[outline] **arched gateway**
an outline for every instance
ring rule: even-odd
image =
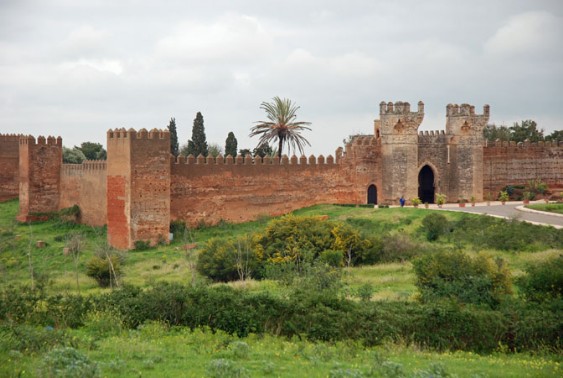
[[[422,167],[419,173],[418,178],[419,187],[418,188],[418,196],[423,203],[434,203],[435,190],[434,181],[434,173],[432,169],[428,164]]]
[[[368,188],[367,199],[367,203],[370,204],[377,204],[377,190],[376,186],[372,184]]]

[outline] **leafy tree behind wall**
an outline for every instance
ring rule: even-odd
[[[168,128],[170,135],[170,149],[171,153],[175,156],[179,156],[179,146],[177,132],[175,120],[175,118],[171,118],[169,123]]]
[[[505,141],[509,141],[511,137],[511,133],[507,126],[503,125],[499,126],[493,125],[488,125],[483,129],[484,138],[489,141],[494,141],[498,140]]]
[[[536,122],[532,120],[522,120],[521,124],[515,123],[510,127],[511,135],[511,140],[518,142],[523,142],[528,139],[531,143],[532,142],[544,141],[543,130],[541,129],[538,130]]]
[[[548,141],[563,141],[563,130],[555,130],[550,134],[545,137],[545,140]]]
[[[81,150],[87,160],[107,160],[107,152],[100,143],[85,142],[79,147],[75,147],[73,148]]]
[[[208,155],[213,157],[217,157],[220,154],[222,154],[222,148],[219,144],[215,143],[210,143],[208,146]]]
[[[255,157],[259,156],[259,157],[263,158],[266,156],[272,156],[274,152],[270,146],[266,143],[262,143],[257,147],[253,150],[253,156]]]
[[[204,120],[202,115],[199,111],[194,119],[192,131],[192,138],[188,142],[187,147],[185,151],[187,155],[192,155],[195,157],[199,156],[200,154],[207,157],[208,153],[208,146],[207,144],[204,126]]]
[[[62,155],[63,159],[63,163],[68,164],[81,164],[85,159],[86,161],[86,157],[82,151],[77,147],[72,148],[72,149],[65,147],[63,147],[63,151]]]
[[[549,136],[545,138],[543,129],[538,129],[536,121],[531,120],[524,120],[519,123],[515,123],[510,127],[505,126],[487,125],[482,133],[487,141],[494,141],[498,140],[505,141],[523,142],[527,140],[531,142],[536,142],[546,140],[556,140],[563,136],[561,131],[556,131]]]
[[[244,159],[246,155],[251,155],[251,153],[250,149],[241,149],[240,148],[239,153]]]
[[[237,140],[233,132],[229,132],[228,136],[225,143],[225,155],[231,155],[232,157],[236,157],[238,144]]]

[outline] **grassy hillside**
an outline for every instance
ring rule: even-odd
[[[483,377],[560,376],[561,353],[551,347],[536,348],[533,353],[508,353],[510,346],[499,342],[495,352],[481,355],[466,351],[448,352],[448,347],[436,348],[417,341],[417,335],[402,332],[400,337],[375,338],[375,347],[354,339],[323,341],[324,330],[316,330],[321,337],[314,342],[305,334],[290,329],[276,334],[292,335],[285,338],[260,331],[241,338],[224,332],[220,328],[175,326],[171,321],[141,320],[139,326],[131,327],[131,314],[137,314],[131,293],[120,296],[119,290],[99,288],[96,281],[86,275],[86,263],[106,247],[106,229],[73,224],[58,220],[28,225],[15,222],[18,202],[0,203],[0,292],[7,296],[13,286],[22,288],[22,308],[31,308],[32,314],[20,314],[23,321],[4,316],[0,324],[0,376],[44,376],[50,362],[57,359],[49,354],[60,347],[71,347],[91,362],[80,365],[93,374],[111,377],[142,376],[272,376],[365,377],[440,376]],[[202,226],[177,235],[172,243],[143,251],[125,252],[121,285],[138,287],[157,296],[163,282],[185,285],[198,299],[199,306],[206,306],[202,300],[212,295],[221,303],[222,294],[226,303],[236,298],[242,311],[224,317],[235,329],[239,322],[249,321],[243,316],[240,321],[233,317],[244,315],[244,306],[282,305],[301,306],[300,299],[294,295],[302,295],[305,302],[317,303],[313,314],[305,307],[299,310],[319,324],[328,324],[333,316],[381,317],[382,334],[396,335],[395,330],[384,328],[399,326],[406,320],[395,320],[394,309],[403,309],[397,316],[416,316],[422,321],[428,316],[456,320],[455,308],[467,316],[472,308],[443,306],[418,308],[418,294],[411,257],[400,257],[404,248],[423,254],[449,250],[463,251],[471,256],[485,254],[505,260],[513,277],[522,276],[528,264],[562,255],[562,232],[530,225],[523,225],[453,212],[442,212],[450,222],[447,234],[430,243],[421,228],[424,218],[435,211],[409,208],[378,209],[324,205],[298,210],[294,214],[299,216],[322,215],[345,223],[367,235],[383,237],[388,262],[341,269],[341,282],[334,297],[310,297],[274,279],[224,283],[213,283],[196,271],[197,254],[209,239],[230,237],[263,231],[270,219],[240,224],[222,223],[214,227]],[[49,319],[64,319],[66,314],[50,316],[55,306],[64,306],[64,298],[72,298],[71,303],[82,303],[75,294],[80,294],[92,307],[81,315],[68,314],[68,318],[78,319],[79,325],[70,327]],[[80,235],[81,247],[76,260],[62,252],[76,235]],[[370,305],[346,308],[346,300],[360,304],[360,292],[368,286],[370,291]],[[496,318],[512,311],[502,309],[496,312],[485,310],[483,320]],[[182,305],[182,285],[170,291]],[[42,294],[35,298],[31,286],[42,287]],[[264,323],[266,327],[275,328],[267,322],[284,321],[277,316]],[[196,324],[203,324],[214,315],[212,311]],[[256,307],[246,307],[248,314],[263,311]],[[175,304],[164,301],[163,314]],[[220,291],[223,287],[236,289],[234,293]],[[124,302],[122,307],[110,305],[116,300]],[[43,249],[37,246],[38,240],[47,243]],[[357,329],[365,324],[347,325]],[[224,307],[216,311],[231,311]]]

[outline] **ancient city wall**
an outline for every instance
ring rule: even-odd
[[[59,210],[60,181],[60,173],[62,161],[62,138],[47,137],[39,136],[36,141],[34,137],[28,136],[19,138],[19,175],[20,179],[19,202],[20,209],[17,219],[20,221],[27,221],[41,216],[40,214]]]
[[[61,186],[59,208],[65,208],[70,207],[76,204],[80,206],[81,212],[81,222],[87,224],[97,226],[102,226],[106,224],[107,211],[106,207],[107,171],[106,161],[86,161],[81,164],[63,164],[61,170],[60,188]]]
[[[144,129],[138,131],[121,129],[107,131],[107,149],[108,153],[107,172],[107,189],[106,196],[108,235],[109,243],[117,248],[128,249],[134,247],[134,242],[140,240],[155,243],[167,240],[169,232],[170,214],[170,138],[168,132],[154,129],[149,132]]]
[[[20,135],[6,135],[0,134],[0,200],[18,197],[19,187],[19,141]]]
[[[214,159],[201,157],[197,159],[180,157],[171,163],[171,219],[183,219],[192,225],[202,221],[206,223],[216,223],[222,220],[233,222],[240,222],[255,219],[261,216],[280,215],[302,207],[325,203],[356,203],[358,200],[351,176],[331,157],[310,157],[273,159],[267,158],[254,160],[249,156],[244,160],[240,156],[235,159],[231,157]]]
[[[499,191],[507,185],[525,185],[528,180],[539,179],[545,182],[551,187],[561,187],[563,183],[563,142],[548,142],[528,143],[500,142],[489,143],[484,149],[483,182],[485,196],[489,193],[495,198]]]

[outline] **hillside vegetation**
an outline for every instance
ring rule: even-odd
[[[245,223],[187,228],[181,223],[173,223],[174,242],[153,247],[138,242],[136,250],[123,253],[107,247],[105,229],[75,224],[67,212],[47,222],[28,225],[15,222],[17,200],[0,204],[0,376],[8,376],[276,376],[327,376],[336,377],[387,376],[500,376],[520,376],[525,369],[532,376],[559,376],[563,274],[563,231],[521,223],[471,215],[407,208],[380,209],[325,205],[299,210],[288,216]]]

